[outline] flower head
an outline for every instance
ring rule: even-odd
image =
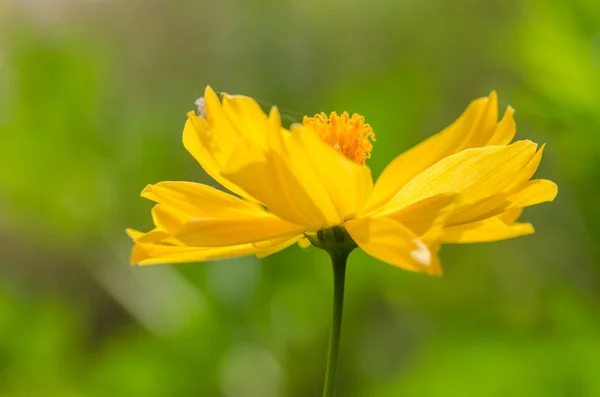
[[[141,196],[157,203],[152,211],[155,228],[147,233],[127,230],[134,241],[131,262],[139,264],[186,262],[254,254],[262,258],[298,242],[301,246],[326,244],[326,238],[355,244],[369,254],[383,261],[402,268],[436,275],[442,274],[437,255],[441,244],[495,241],[533,233],[532,224],[516,222],[525,207],[554,199],[558,189],[553,182],[541,179],[531,180],[541,160],[543,148],[528,140],[511,143],[515,134],[514,110],[509,107],[499,122],[496,93],[473,101],[462,115],[447,128],[399,156],[386,167],[374,185],[366,162],[370,157],[375,137],[372,129],[359,114],[317,114],[288,129],[282,128],[277,107],[265,114],[254,100],[248,97],[223,95],[222,100],[208,87],[203,100],[198,102],[200,112],[190,112],[183,133],[184,145],[200,164],[226,191],[191,182],[163,182],[145,187]]]

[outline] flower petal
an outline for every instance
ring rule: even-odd
[[[514,118],[514,109],[510,106],[508,106],[501,121],[497,124],[494,133],[491,138],[487,141],[486,146],[501,145],[508,145],[514,138],[516,131],[516,124]]]
[[[233,193],[248,199],[252,199],[249,194],[221,175],[221,168],[208,150],[200,137],[202,134],[206,134],[207,124],[205,120],[199,118],[194,112],[190,112],[183,131],[183,144],[188,151],[202,167],[206,173],[222,186]]]
[[[373,217],[384,216],[397,221],[401,223],[418,236],[422,237],[427,234],[431,238],[433,232],[432,228],[436,227],[443,227],[448,217],[452,214],[452,210],[459,195],[453,194],[439,194],[403,208],[390,211],[385,211],[373,215]]]
[[[512,182],[519,171],[528,164],[535,154],[536,144],[530,141],[520,141],[508,146],[493,146],[481,148],[468,149],[443,159],[415,177],[399,191],[390,203],[390,207],[403,207],[436,195],[444,193],[456,193],[461,195],[461,204],[467,205],[491,196],[502,191]]]
[[[509,106],[500,124],[497,120],[497,98],[496,93],[492,92],[489,97],[477,99],[470,104],[462,115],[453,123],[445,129],[397,157],[386,167],[376,182],[373,193],[364,212],[366,212],[386,203],[407,183],[415,176],[442,159],[465,149],[492,145],[507,144],[514,137],[515,125],[512,116],[514,112]]]
[[[140,231],[134,230],[136,229],[127,228],[126,231],[127,235],[133,240],[143,235],[144,233]]]
[[[141,265],[194,262],[198,262],[215,259],[228,258],[254,254],[258,250],[250,244],[228,247],[208,248],[204,248],[181,246],[176,246],[157,244],[145,244],[135,243],[132,252],[130,263]]]
[[[308,230],[315,231],[327,226],[340,224],[344,218],[356,213],[369,195],[372,187],[372,181],[369,168],[354,163],[319,140],[314,131],[298,126],[291,132],[281,129],[279,114],[274,108],[269,118],[271,125],[267,132],[269,148],[265,160],[247,161],[242,158],[243,154],[234,156],[225,175],[266,205],[270,211],[285,219],[304,226]],[[239,165],[234,161],[239,158]]]
[[[306,249],[312,246],[312,244],[308,238],[304,238],[298,241],[298,246],[303,249]]]
[[[173,239],[171,235],[167,232],[158,228],[156,228],[134,239],[137,243],[152,243],[165,242],[171,245],[177,245],[181,246],[181,243]]]
[[[256,252],[256,256],[261,259],[271,255],[284,249],[290,246],[295,243],[301,241],[304,237],[303,233],[289,239],[283,239],[277,240],[277,244],[274,244],[268,247],[262,248]]]
[[[188,113],[188,120],[184,129],[183,141],[186,148],[198,161],[209,175],[226,188],[239,196],[255,201],[246,191],[227,179],[223,174],[223,169],[231,162],[234,155],[241,152],[245,161],[253,161],[264,157],[267,125],[267,117],[255,101],[248,97],[224,95],[222,103],[217,95],[211,88],[206,87],[204,99],[206,119],[199,117],[193,112]]]
[[[369,218],[355,219],[345,222],[346,229],[358,246],[370,255],[382,261],[408,270],[435,275],[441,274],[441,269],[434,254],[414,233],[397,221],[383,217],[378,218]]]
[[[518,209],[514,209],[508,210],[502,213],[497,215],[496,217],[506,224],[511,225],[515,223],[518,218],[522,215],[524,209],[522,208],[516,208]]]
[[[292,128],[293,140],[297,139],[307,155],[308,164],[303,167],[311,168],[326,189],[330,199],[342,220],[355,215],[363,206],[370,195],[373,187],[373,183],[370,169],[366,166],[355,163],[325,143],[310,129],[302,127]],[[301,173],[305,170],[297,170]]]
[[[189,182],[178,182],[168,181],[158,183],[153,185],[149,185],[142,191],[141,196],[153,201],[175,209],[184,214],[186,214],[190,217],[216,217],[214,218],[226,217],[243,216],[249,214],[262,215],[266,213],[255,205],[247,202],[229,194],[209,186],[197,183]]]
[[[217,95],[209,86],[205,91],[206,126],[204,133],[198,135],[214,159],[217,164],[222,168],[228,163],[239,145],[244,143],[245,135],[234,126]],[[264,120],[253,120],[257,123]],[[248,153],[249,156],[253,153]]]
[[[240,137],[252,142],[264,151],[266,148],[266,140],[267,136],[266,131],[268,128],[268,119],[265,113],[255,100],[249,97],[240,95],[224,95],[222,102],[223,113]]]
[[[282,129],[280,125],[280,117],[278,111],[274,108],[271,112],[269,119],[269,126],[267,130],[269,147],[263,158],[247,159],[242,149],[233,157],[224,173],[227,177],[243,188],[255,197],[273,213],[286,220],[303,225],[307,228],[318,228],[330,221],[337,220],[337,214],[322,185],[311,173],[297,167],[298,158],[304,155],[295,148],[289,148],[291,137],[290,132]]]
[[[152,209],[152,218],[155,226],[159,229],[164,231],[173,230],[180,230],[186,222],[191,218],[187,215],[173,208],[163,204],[156,204]]]
[[[543,180],[535,180],[529,181],[525,187],[508,198],[509,203],[507,207],[508,209],[532,206],[537,204],[554,200],[558,192],[558,187],[553,181]]]
[[[502,217],[498,216],[471,223],[462,225],[452,226],[445,228],[442,240],[443,243],[469,243],[497,241],[534,233],[534,227],[529,223],[514,223],[508,224],[503,221]]]
[[[451,225],[463,224],[484,219],[498,214],[508,209],[518,207],[512,200],[518,200],[522,190],[527,188],[529,181],[536,171],[540,163],[545,145],[542,146],[535,155],[523,169],[516,173],[514,178],[502,192],[483,199],[480,201],[467,206],[463,206],[460,210],[455,212],[449,223]],[[556,185],[552,182],[544,182],[546,191],[539,196],[538,201],[532,204],[522,205],[527,206],[547,201],[552,201],[556,195],[557,191]],[[530,194],[526,192],[523,194]]]
[[[469,223],[498,215],[507,211],[518,209],[554,200],[557,194],[557,187],[554,182],[546,180],[533,180],[527,182],[523,187],[518,190],[496,195],[477,204],[461,212],[455,213],[449,222],[449,226]]]
[[[460,243],[494,241],[501,240],[533,233],[533,227],[528,223],[515,223],[525,207],[553,200],[557,193],[557,187],[553,182],[545,180],[534,180],[528,182],[524,188],[511,195],[498,195],[489,200],[453,217],[443,231],[442,241],[448,243]]]
[[[296,236],[290,239],[283,241],[276,245],[272,245],[267,248],[260,248],[256,247],[252,244],[246,244],[224,247],[193,247],[172,245],[164,242],[146,243],[141,243],[135,239],[145,234],[128,228],[127,232],[135,241],[130,260],[131,264],[144,265],[171,263],[194,262],[228,258],[250,255],[254,254],[260,258],[268,256],[286,248],[302,238],[302,235]]]
[[[182,243],[186,245],[198,247],[209,247],[235,245],[284,237],[303,232],[303,227],[286,221],[266,211],[255,205],[206,185],[187,182],[164,182],[154,185],[148,185],[141,195],[160,204],[153,209],[153,216],[157,227],[168,233]]]
[[[243,218],[227,218],[221,219],[199,218],[195,218],[186,223],[180,231],[173,236],[177,239],[188,246],[212,247],[225,246],[229,246],[287,237],[290,238],[303,232],[303,227],[290,223],[275,216],[250,216]]]

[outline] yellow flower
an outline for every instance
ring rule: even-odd
[[[459,118],[447,128],[399,156],[387,166],[375,184],[365,161],[370,158],[374,136],[371,128],[360,115],[319,114],[287,130],[282,128],[277,107],[266,115],[254,100],[248,97],[223,95],[222,102],[211,88],[207,88],[200,113],[189,112],[183,135],[183,144],[208,174],[229,192],[193,182],[163,182],[145,187],[141,196],[156,202],[151,214],[156,228],[146,233],[127,230],[134,241],[131,263],[143,264],[190,262],[254,254],[262,258],[298,242],[302,246],[317,245],[331,238],[352,242],[377,259],[405,269],[436,275],[442,274],[437,255],[441,244],[495,241],[533,233],[532,224],[516,222],[525,207],[553,200],[557,193],[557,186],[549,180],[531,180],[541,160],[543,148],[528,140],[511,143],[515,134],[514,110],[509,107],[499,122],[496,93],[473,101]]]

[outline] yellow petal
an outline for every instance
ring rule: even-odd
[[[158,228],[156,228],[146,233],[145,233],[131,229],[125,229],[130,238],[136,243],[144,244],[153,243],[151,244],[158,243],[165,245],[174,246],[184,246],[181,242],[172,237],[170,234],[165,231]]]
[[[502,217],[493,217],[468,224],[446,227],[443,234],[442,243],[465,243],[488,242],[502,240],[534,233],[534,227],[529,223],[516,223],[508,224],[503,221]]]
[[[487,98],[483,98],[473,101],[471,114],[463,120],[462,126],[456,126],[455,134],[455,138],[463,138],[457,140],[462,142],[453,153],[469,148],[486,146],[494,134],[498,121],[498,113],[497,94],[493,90]],[[477,109],[481,109],[478,113]],[[467,108],[466,114],[469,110]]]
[[[524,168],[517,173],[515,175],[512,182],[506,187],[505,192],[513,192],[522,188],[536,172],[540,164],[545,147],[545,144],[543,144]]]
[[[176,231],[180,230],[183,226],[190,218],[190,216],[180,212],[173,208],[162,204],[156,204],[152,210],[152,215],[153,221],[156,227],[164,231],[174,230]]]
[[[380,218],[369,218],[355,219],[348,221],[344,224],[347,231],[360,248],[370,255],[382,261],[408,270],[436,275],[442,274],[434,253],[412,232],[400,223],[388,218],[382,217]]]
[[[266,131],[268,127],[268,121],[267,116],[258,104],[251,98],[239,95],[232,96],[224,94],[222,104],[223,113],[237,132],[237,134],[247,140],[252,142],[262,149],[266,150]]]
[[[137,243],[150,243],[167,242],[171,245],[183,245],[180,243],[175,243],[167,241],[173,237],[167,232],[160,229],[156,228],[142,235],[133,240]]]
[[[229,247],[207,248],[203,248],[180,246],[175,246],[156,244],[142,244],[136,243],[133,248],[132,255],[130,260],[131,264],[145,265],[158,264],[192,262],[196,262],[209,260],[242,256],[253,254],[258,250],[250,244]]]
[[[267,122],[267,118],[255,101],[247,97],[240,97],[224,96],[223,103],[211,88],[207,87],[204,98],[206,120],[196,116],[193,112],[188,113],[188,120],[184,129],[184,144],[188,150],[214,179],[229,190],[242,197],[256,201],[250,194],[226,178],[223,174],[223,170],[231,162],[240,160],[239,153],[242,153],[241,159],[248,161],[264,158]],[[234,158],[237,154],[238,158]]]
[[[314,169],[311,152],[307,150],[300,137],[285,130],[281,129],[279,114],[274,108],[269,117],[268,142],[269,148],[264,159],[247,160],[242,152],[233,157],[224,175],[255,197],[273,213],[284,219],[304,226],[308,230],[317,230],[327,225],[339,224],[342,220],[329,192],[330,187],[325,186],[320,174]],[[363,193],[358,189],[352,193],[358,197],[350,200],[359,200]]]
[[[127,235],[133,240],[134,240],[144,234],[145,233],[135,230],[136,229],[127,228],[126,231]]]
[[[508,209],[526,207],[554,200],[558,192],[558,187],[554,182],[547,180],[533,180],[528,182],[524,188],[510,196],[508,199]]]
[[[204,95],[206,115],[206,126],[203,133],[198,135],[202,141],[203,145],[210,153],[217,164],[222,168],[227,164],[237,147],[243,140],[239,132],[232,124],[219,99],[215,92],[209,87],[207,87]],[[196,125],[196,129],[201,130],[200,126]],[[196,120],[191,118],[192,123]]]
[[[374,215],[374,217],[384,216],[400,222],[418,236],[421,237],[428,233],[437,223],[440,227],[444,224],[447,217],[451,215],[452,206],[458,197],[456,194],[439,194],[398,210],[386,211]],[[430,232],[428,236],[433,236]]]
[[[243,200],[205,185],[187,182],[164,182],[154,185],[148,185],[141,195],[160,204],[153,209],[153,215],[156,225],[186,245],[200,247],[209,247],[235,245],[283,237],[303,232],[303,227],[286,221],[258,207]]]
[[[304,167],[312,170],[326,190],[329,197],[341,220],[355,215],[364,205],[371,193],[373,185],[370,169],[366,166],[355,163],[325,143],[310,129],[302,127],[297,127],[292,129],[293,139],[298,139],[307,155],[308,163]]]
[[[504,213],[516,210],[522,211],[522,208],[554,200],[557,194],[557,187],[554,182],[546,180],[534,180],[526,182],[522,188],[493,196],[478,203],[471,207],[456,213],[452,216],[448,223],[449,227],[462,224],[467,224],[478,221]]]
[[[259,249],[256,253],[256,256],[261,259],[271,255],[280,251],[303,239],[304,236],[302,234],[289,239],[277,240],[277,244],[274,244],[270,246]]]
[[[276,162],[253,162],[227,175],[249,191],[255,197],[268,208],[269,212],[275,214],[281,218],[291,222],[304,225],[307,229],[324,224],[326,218],[321,210],[288,168]]]
[[[497,98],[496,93],[492,92],[489,97],[477,99],[470,104],[462,115],[452,124],[437,134],[400,155],[385,168],[376,183],[371,197],[366,207],[365,212],[375,209],[388,201],[407,183],[415,176],[442,159],[465,149],[498,144],[505,144],[508,137],[514,136],[514,120],[511,125],[513,109],[509,108],[501,122],[497,124]]]
[[[518,209],[513,209],[505,211],[497,215],[496,217],[503,222],[508,225],[511,225],[515,223],[518,218],[522,215],[524,209],[522,208],[516,208]]]
[[[242,218],[227,218],[223,219],[195,218],[186,223],[183,227],[174,237],[183,243],[189,246],[216,247],[221,246],[229,246],[288,237],[290,238],[303,232],[304,230],[302,226],[292,224],[273,215],[268,216],[249,216]]]
[[[136,242],[132,251],[132,255],[130,260],[131,264],[143,265],[173,263],[194,262],[228,258],[250,255],[254,254],[261,258],[282,250],[296,242],[301,236],[295,236],[292,238],[281,242],[280,244],[272,246],[266,249],[257,248],[251,244],[247,244],[225,247],[213,247],[211,248],[199,247],[175,246],[163,244],[141,244]]]
[[[303,249],[306,249],[312,246],[312,244],[308,238],[304,238],[298,241],[298,246]]]
[[[191,217],[197,217],[201,218],[206,217],[226,217],[243,216],[249,214],[261,215],[265,213],[254,205],[247,202],[236,197],[206,185],[190,182],[173,182],[169,181],[147,186],[141,193],[142,197],[175,209],[182,213],[187,214]]]
[[[231,182],[221,175],[221,168],[217,163],[200,138],[201,134],[206,134],[207,122],[199,118],[194,112],[190,112],[184,128],[183,137],[183,144],[188,151],[202,167],[206,173],[222,186],[241,197],[252,199],[248,193]]]
[[[501,121],[497,125],[493,135],[486,144],[486,146],[499,145],[508,145],[513,139],[515,135],[516,131],[516,124],[514,120],[514,109],[509,106],[506,110],[504,115]]]
[[[415,177],[399,191],[390,203],[390,207],[403,207],[436,195],[444,193],[455,193],[460,194],[462,204],[474,203],[504,190],[513,180],[518,172],[526,166],[535,154],[536,144],[529,141],[520,141],[508,146],[493,146],[481,148],[468,149],[443,159]]]
[[[461,208],[461,210],[456,212],[449,222],[452,225],[463,224],[484,219],[498,214],[510,208],[518,208],[519,204],[517,202],[522,201],[523,207],[553,200],[557,193],[557,187],[553,182],[549,181],[539,182],[529,181],[536,171],[540,163],[545,145],[542,146],[535,155],[525,167],[517,173],[509,185],[500,193],[484,199],[477,203]],[[534,197],[524,201],[521,197],[533,194]],[[528,187],[531,182],[533,187]]]

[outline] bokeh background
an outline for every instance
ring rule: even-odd
[[[0,396],[21,397],[161,397],[165,396],[298,397],[321,396],[330,319],[332,276],[326,254],[294,247],[261,261],[255,258],[170,266],[130,267],[127,262],[131,245],[124,228],[149,229],[151,203],[138,197],[145,184],[166,180],[189,180],[212,183],[180,143],[185,114],[208,83],[219,91],[248,94],[293,115],[337,110],[363,113],[378,135],[371,167],[376,176],[395,155],[454,121],[470,101],[497,89],[502,110],[509,104],[515,108],[519,136],[548,144],[538,176],[555,180],[560,187],[557,201],[526,210],[525,217],[536,225],[536,235],[498,243],[444,247],[441,254],[446,274],[441,279],[402,271],[355,252],[349,262],[338,396],[489,396],[600,396],[600,256],[600,2],[593,0],[373,0],[212,0],[180,1],[142,0],[1,0],[0,5]]]

